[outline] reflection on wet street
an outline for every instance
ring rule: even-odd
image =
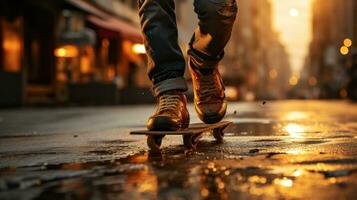
[[[65,160],[53,162],[49,159],[41,164],[14,166],[15,161],[25,157],[17,152],[1,151],[0,158],[1,162],[8,162],[13,164],[3,163],[0,172],[0,199],[354,199],[356,195],[357,181],[357,105],[344,102],[268,102],[265,106],[257,103],[240,105],[232,104],[226,119],[235,122],[225,130],[225,142],[217,143],[208,135],[202,138],[197,150],[191,151],[184,148],[180,137],[165,137],[162,152],[153,154],[145,149],[145,137],[126,138],[129,128],[118,142],[112,141],[91,146],[82,146],[68,150],[67,155],[80,150],[78,161]],[[51,157],[61,156],[56,150],[48,148],[45,150],[34,150],[27,155],[52,153]],[[4,143],[25,138],[1,138]],[[131,156],[118,156],[127,149],[131,151]]]

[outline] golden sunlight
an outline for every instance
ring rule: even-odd
[[[299,169],[297,170],[295,170],[292,175],[295,177],[298,177],[302,175],[303,173],[303,171]]]
[[[300,125],[292,123],[289,124],[284,127],[284,130],[291,136],[295,138],[301,138],[302,136],[303,131],[304,133],[304,127]]]
[[[280,34],[282,40],[285,45],[290,56],[290,61],[292,68],[293,72],[298,73],[302,69],[305,59],[308,52],[308,47],[312,37],[311,22],[311,0],[271,0],[273,5],[274,19],[274,24],[275,28]]]
[[[299,16],[299,12],[296,8],[292,8],[291,10],[290,8],[289,14],[290,12],[290,16],[294,17],[298,17]]]
[[[293,182],[292,180],[285,177],[281,179],[279,178],[274,179],[274,184],[280,185],[284,187],[291,187],[293,186]]]
[[[300,120],[307,119],[309,117],[306,113],[297,111],[292,111],[294,112],[288,112],[284,117],[284,119],[289,120]]]
[[[304,153],[303,149],[299,148],[296,148],[288,150],[285,152],[289,154],[298,155]]]

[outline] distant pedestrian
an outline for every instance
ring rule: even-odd
[[[158,105],[156,112],[149,119],[147,124],[148,130],[176,130],[188,127],[189,123],[189,114],[186,107],[187,101],[184,93],[187,89],[187,85],[183,77],[186,65],[184,57],[178,43],[178,36],[175,12],[175,5],[174,0],[139,0],[139,13],[149,62],[148,71],[148,75],[153,84],[154,95],[157,97]],[[218,64],[224,55],[224,48],[229,40],[231,35],[232,27],[236,18],[237,8],[236,0],[194,0],[194,6],[199,20],[198,27],[195,31],[189,44],[188,57],[188,64],[192,77],[195,99],[195,108],[201,120],[206,123],[215,123],[221,120],[225,116],[227,105],[224,92],[224,86],[218,68]]]

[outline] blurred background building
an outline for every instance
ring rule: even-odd
[[[313,37],[310,46],[309,56],[307,57],[303,73],[303,80],[300,86],[300,96],[307,98],[345,98],[348,96],[353,99],[357,99],[357,62],[356,58],[357,54],[356,44],[357,38],[357,1],[353,0],[335,1],[337,0],[314,0],[312,7],[312,27]]]
[[[51,1],[35,0],[21,0],[15,1],[1,0],[0,8],[0,106],[38,105],[109,104],[144,103],[154,102],[150,89],[151,85],[146,74],[146,58],[141,33],[136,0],[55,0]],[[272,0],[238,0],[238,17],[234,27],[231,40],[225,50],[225,57],[219,67],[227,87],[226,94],[230,100],[246,100],[300,98],[338,98],[356,95],[356,82],[356,52],[354,43],[356,36],[356,0],[344,0],[343,2],[335,0],[312,0],[313,6],[312,15],[313,37],[303,71],[298,75],[292,73],[289,54],[278,33],[273,26]],[[177,22],[179,29],[179,42],[184,52],[187,52],[187,45],[197,24],[197,17],[193,10],[193,0],[176,0]],[[192,89],[187,93],[192,96]],[[186,74],[188,81],[190,76]]]
[[[231,39],[226,48],[224,60],[220,64],[220,70],[226,85],[226,94],[230,100],[279,99],[286,98],[287,91],[290,89],[289,80],[291,73],[289,61],[289,57],[283,45],[280,41],[279,34],[273,29],[272,20],[272,6],[270,0],[258,0],[254,1],[248,0],[238,0],[238,16],[233,30]],[[177,17],[179,29],[179,38],[183,51],[187,52],[188,46],[187,44],[191,37],[193,32],[197,25],[197,17],[193,10],[192,0],[177,0]],[[190,79],[189,73],[186,78]]]
[[[273,29],[272,20],[272,6],[269,0],[258,0],[254,1],[246,0],[239,0],[239,6],[238,17],[232,35],[232,39],[226,49],[226,56],[222,64],[222,73],[225,78],[228,87],[227,95],[230,96],[229,91],[235,91],[229,88],[238,88],[236,96],[240,99],[246,100],[263,99],[277,99],[286,98],[286,94],[290,87],[288,82],[291,72],[289,62],[289,57],[284,47],[280,41],[279,34]]]
[[[139,22],[134,1],[112,0],[98,0],[94,1],[72,0],[45,1],[39,0],[23,0],[15,1],[5,0],[0,2],[0,42],[1,46],[0,77],[1,105],[46,104],[79,103],[114,104],[130,101],[125,94],[128,88],[145,88],[145,92],[150,85],[145,75],[140,77],[137,73],[145,74],[146,69],[145,65],[146,59],[143,48]]]

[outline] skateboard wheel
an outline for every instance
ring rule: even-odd
[[[199,139],[199,137],[196,137],[192,135],[183,135],[183,139],[184,145],[188,148],[192,149],[196,149]]]
[[[147,144],[149,148],[153,151],[160,151],[160,147],[162,143],[162,138],[164,137],[160,136],[156,136],[150,135],[147,138]]]
[[[213,129],[213,135],[216,140],[216,141],[221,142],[222,142],[224,137],[224,133],[223,131],[225,127],[221,128],[219,128]]]

